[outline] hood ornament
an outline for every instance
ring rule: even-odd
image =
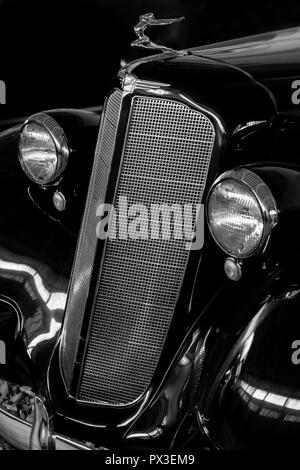
[[[154,13],[147,13],[139,17],[139,22],[134,28],[135,33],[137,37],[137,39],[131,43],[131,46],[141,48],[159,50],[163,51],[174,52],[174,50],[165,46],[157,44],[151,41],[149,37],[144,34],[148,26],[161,26],[168,25],[179,22],[184,21],[185,17],[172,18],[168,19],[155,19]]]

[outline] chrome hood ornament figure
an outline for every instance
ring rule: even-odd
[[[179,22],[184,21],[185,17],[172,18],[168,19],[155,19],[154,13],[147,13],[139,17],[139,22],[134,28],[135,33],[138,38],[130,44],[134,47],[139,47],[141,48],[159,50],[163,51],[174,52],[174,50],[165,46],[157,44],[151,41],[149,37],[145,35],[145,31],[148,26],[161,26],[168,25]]]

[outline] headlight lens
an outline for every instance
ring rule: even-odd
[[[217,244],[229,255],[238,258],[245,258],[251,256],[263,246],[269,237],[272,228],[277,221],[277,212],[276,203],[269,189],[260,177],[253,172],[247,169],[239,169],[228,172],[221,176],[213,186],[210,192],[207,209],[209,228]]]
[[[69,151],[66,137],[62,129],[56,121],[51,117],[45,114],[37,114],[28,119],[25,123],[20,134],[19,149],[19,158],[23,169],[29,178],[33,181],[40,184],[48,184],[56,181],[65,169],[68,159]]]

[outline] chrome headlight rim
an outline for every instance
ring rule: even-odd
[[[243,167],[229,170],[222,174],[215,180],[208,193],[206,208],[206,215],[210,232],[217,245],[229,256],[236,259],[244,259],[262,254],[266,249],[272,231],[278,222],[278,209],[276,201],[269,187],[259,175],[255,173],[255,169],[250,169]],[[213,232],[210,222],[209,207],[210,196],[218,185],[227,180],[234,181],[247,187],[251,192],[257,203],[261,213],[263,224],[263,231],[259,243],[250,251],[244,254],[237,255],[228,251],[221,245]]]
[[[19,138],[18,155],[21,166],[28,178],[35,183],[44,186],[49,186],[57,184],[59,181],[61,176],[65,170],[69,159],[70,151],[67,138],[65,132],[56,120],[51,116],[45,113],[38,113],[29,117],[23,124],[20,131]],[[57,164],[55,172],[53,175],[41,181],[31,175],[27,168],[22,155],[21,140],[22,133],[29,123],[35,123],[42,127],[47,131],[53,142],[55,148],[57,159]]]

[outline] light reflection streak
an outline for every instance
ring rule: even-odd
[[[41,334],[33,339],[29,344],[28,347],[28,351],[30,355],[32,349],[36,346],[43,341],[49,340],[55,337],[56,333],[58,332],[61,327],[61,322],[57,322],[53,317],[50,324],[50,328],[49,332]]]
[[[298,399],[279,394],[273,393],[269,391],[254,387],[243,380],[238,380],[239,394],[243,400],[243,401],[247,403],[247,407],[254,412],[262,416],[275,419],[282,417],[284,421],[296,422],[300,422],[300,413],[298,416],[290,413],[291,411],[300,412],[300,399]],[[272,408],[268,407],[272,404]]]
[[[39,295],[49,310],[64,309],[66,304],[66,299],[67,295],[63,292],[49,292],[45,286],[41,277],[33,268],[25,264],[16,263],[12,262],[5,261],[0,259],[0,269],[7,271],[22,272],[30,275],[33,280]]]

